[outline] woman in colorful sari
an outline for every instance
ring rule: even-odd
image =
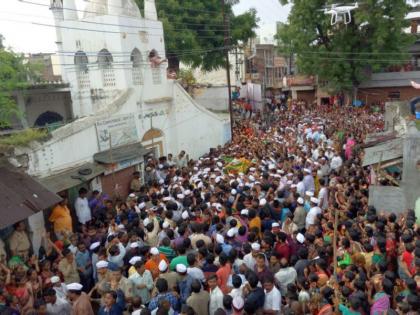
[[[381,279],[377,278],[379,279],[373,281],[373,286],[376,292],[371,299],[370,297],[371,295],[372,286],[369,286],[369,296],[371,304],[370,315],[386,315],[389,309],[390,309],[391,299],[393,291],[393,285],[392,281],[386,278]]]
[[[356,144],[356,143],[352,135],[350,135],[347,139],[346,145],[345,148],[345,156],[346,160],[348,160],[352,157],[353,149]]]

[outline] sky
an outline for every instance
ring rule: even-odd
[[[16,52],[32,53],[47,52],[56,52],[55,37],[55,29],[51,27],[34,25],[33,22],[53,25],[53,21],[52,14],[48,7],[50,0],[0,0],[0,32],[5,38],[5,46],[10,47]],[[276,28],[276,21],[286,22],[291,6],[281,6],[278,0],[242,0],[239,4],[234,7],[235,14],[240,14],[251,8],[255,8],[260,19],[259,26],[257,33],[263,41],[268,41],[274,36]],[[83,9],[87,0],[77,0],[78,9]],[[37,3],[43,5],[34,5],[27,2]]]

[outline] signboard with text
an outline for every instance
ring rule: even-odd
[[[139,141],[138,140],[138,135],[135,120],[135,116],[131,114],[126,115],[117,116],[104,120],[96,122],[96,128],[99,147],[100,151],[104,151],[110,149],[110,144],[115,147]]]

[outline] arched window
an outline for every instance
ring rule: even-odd
[[[105,87],[114,87],[115,85],[115,76],[114,71],[112,66],[113,62],[113,58],[111,53],[106,49],[102,49],[98,54],[98,66],[102,74],[102,79],[104,88]]]
[[[76,69],[76,73],[78,85],[79,89],[83,90],[84,89],[89,89],[90,87],[90,82],[88,70],[88,58],[86,54],[82,51],[77,51],[75,54],[74,58],[74,62]]]
[[[143,59],[142,58],[141,52],[136,48],[132,51],[130,59],[132,64],[132,77],[133,85],[141,85],[143,84],[142,63]]]

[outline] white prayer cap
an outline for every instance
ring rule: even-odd
[[[257,251],[261,250],[259,249],[261,248],[259,243],[252,243],[251,246],[252,250]]]
[[[164,184],[164,180],[162,179],[160,179],[159,182],[160,185]]]
[[[221,168],[222,166],[223,168],[223,163],[221,162],[217,162],[216,165]]]
[[[227,231],[227,236],[231,238],[235,236],[237,231],[235,228],[232,228]]]
[[[249,210],[248,209],[245,209],[241,210],[240,214],[243,216],[248,216],[249,214]]]
[[[136,242],[132,242],[130,245],[130,248],[133,249],[140,247],[138,246],[140,245]]]
[[[197,186],[197,188],[202,188],[204,186],[202,182],[200,181]]]
[[[185,220],[189,218],[189,215],[187,211],[185,211],[181,213],[183,214],[181,216],[183,217],[181,218]]]
[[[241,296],[237,295],[233,298],[232,304],[233,308],[239,311],[243,309],[244,305],[244,300]]]
[[[205,168],[204,171],[206,173],[210,172],[211,170],[211,168]]]
[[[129,198],[134,198],[137,196],[133,193],[131,193],[130,195],[129,193]]]
[[[95,242],[91,244],[89,248],[90,250],[94,250],[100,246],[100,242]]]
[[[143,225],[146,226],[151,222],[149,218],[145,218],[143,222]]]
[[[120,230],[124,230],[125,228],[126,227],[122,224],[121,224],[116,227]]]
[[[298,233],[296,237],[297,241],[302,244],[304,243],[305,239],[304,235],[300,233]]]
[[[270,169],[268,170],[271,170],[275,169],[275,165],[274,164],[270,164],[268,168]]]
[[[178,273],[182,273],[182,274],[187,272],[187,267],[183,264],[177,264],[176,266],[176,270]]]
[[[224,237],[220,234],[216,234],[216,242],[220,244],[223,244],[224,242]]]
[[[83,287],[80,283],[69,283],[71,284],[67,284],[67,286],[66,286],[68,290],[79,291],[81,291]]]
[[[161,260],[158,267],[161,272],[163,272],[167,270],[168,266],[168,265],[165,260]]]
[[[288,173],[287,175],[288,177],[292,177],[293,175],[293,173]]]
[[[273,228],[280,227],[279,223],[275,222],[273,222],[271,226]]]
[[[163,222],[162,226],[165,230],[165,228],[169,228],[170,225],[169,224],[166,220],[165,222]]]
[[[252,172],[255,172],[256,170],[256,168],[255,167],[251,167],[249,170]]]
[[[144,209],[146,207],[146,203],[144,202],[143,202],[138,205],[138,206],[140,210]]]
[[[184,194],[177,194],[177,198],[180,199],[184,199],[185,195],[184,197]]]
[[[251,175],[250,174],[249,179],[250,181],[254,182],[255,181],[255,177]]]
[[[280,170],[282,169],[278,170],[277,169],[277,173],[284,175],[283,174],[285,173],[284,170]]]
[[[211,179],[215,179],[216,177],[216,175],[215,174],[211,174],[210,177]]]
[[[193,169],[194,171],[198,171],[198,167],[194,167]]]
[[[313,197],[311,197],[310,200],[312,203],[317,204],[319,203],[319,200],[317,198]]]
[[[172,199],[168,196],[166,197],[165,198],[164,196],[163,201],[169,201]]]
[[[153,255],[159,255],[159,251],[158,248],[154,247],[153,246],[150,250],[150,253]]]
[[[311,191],[306,191],[305,195],[309,197],[313,197],[314,195],[315,194]]]
[[[304,205],[304,199],[301,197],[300,196],[297,200],[297,203],[302,205],[303,203]]]
[[[191,190],[185,190],[184,192],[184,196],[187,196],[191,194]]]
[[[236,195],[237,193],[236,189],[232,189],[231,192],[232,195]]]
[[[259,201],[259,205],[261,206],[265,206],[267,204],[267,200],[263,198]]]
[[[293,183],[294,182],[290,180],[285,183],[288,185],[292,185]]]
[[[60,278],[58,276],[54,276],[50,278],[50,282],[53,284],[59,283],[60,282]]]
[[[221,181],[221,177],[219,175],[217,178],[216,176],[215,182],[218,183]]]
[[[108,267],[108,262],[104,260],[100,260],[102,261],[98,261],[96,264],[96,267],[97,269],[106,268]]]
[[[311,173],[311,170],[307,168],[304,168],[303,171],[307,173]]]
[[[289,187],[293,188],[297,188],[297,185],[295,184],[293,184]]]
[[[143,259],[139,256],[133,256],[129,261],[130,264],[133,265],[134,265],[138,262],[142,260]]]

